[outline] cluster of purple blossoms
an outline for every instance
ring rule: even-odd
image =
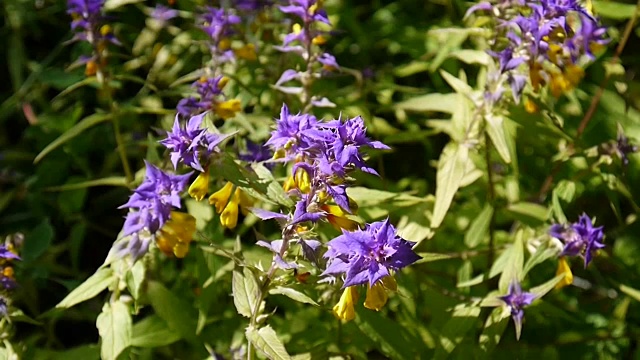
[[[207,6],[204,13],[199,16],[200,28],[210,37],[209,42],[210,50],[216,64],[221,64],[233,60],[234,56],[233,52],[230,47],[230,43],[228,37],[234,33],[233,26],[240,23],[241,19],[239,16],[232,14],[226,9]]]
[[[395,227],[386,220],[367,224],[363,230],[350,231],[343,231],[343,234],[328,242],[328,249],[324,256],[328,261],[326,270],[321,275],[333,277],[344,274],[344,288],[356,285],[368,284],[370,288],[385,277],[390,276],[395,272],[415,262],[421,258],[412,249],[412,244],[398,236]]]
[[[293,25],[291,33],[287,34],[284,38],[282,46],[275,46],[277,50],[299,54],[308,66],[304,71],[289,69],[284,72],[274,86],[280,91],[291,94],[299,94],[303,96],[303,103],[309,103],[318,107],[331,107],[336,106],[325,98],[312,97],[305,93],[314,79],[321,76],[323,71],[334,71],[340,68],[334,56],[313,47],[323,45],[327,40],[328,31],[318,29],[316,25],[321,22],[327,26],[331,25],[325,10],[321,9],[319,2],[312,0],[290,0],[289,5],[279,7],[282,12],[293,15],[299,18],[300,22]],[[284,84],[295,79],[301,83],[303,87],[281,86]],[[321,72],[313,71],[317,64],[321,67]]]
[[[170,8],[166,6],[158,4],[151,12],[150,17],[158,21],[161,27],[162,26],[166,25],[168,21],[174,18],[179,16],[179,11],[175,9]]]
[[[503,296],[499,297],[509,308],[516,327],[516,337],[519,339],[522,327],[522,323],[524,316],[524,307],[529,305],[538,297],[533,293],[523,292],[520,284],[516,279],[509,285],[508,294]]]
[[[128,213],[123,228],[123,236],[131,236],[128,242],[122,243],[117,250],[122,255],[130,255],[133,260],[140,258],[148,251],[150,243],[155,240],[156,234],[170,218],[172,209],[181,207],[180,195],[185,189],[191,174],[179,175],[172,175],[165,172],[151,164],[146,163],[146,175],[145,179],[129,198],[128,202],[120,207],[133,210]]]
[[[102,14],[102,10],[105,0],[67,0],[67,13],[72,16],[71,29],[76,33],[71,41],[85,41],[91,45],[94,53],[90,56],[84,56],[78,61],[87,65],[86,75],[94,75],[99,66],[104,66],[103,62],[105,61],[103,52],[105,51],[107,43],[119,44],[118,40],[115,38],[109,25],[103,24],[104,18]]]
[[[208,165],[211,154],[216,151],[217,146],[229,136],[212,133],[205,128],[201,128],[204,116],[208,113],[202,113],[191,117],[183,128],[178,115],[175,118],[172,130],[167,132],[167,137],[159,142],[171,151],[170,156],[174,169],[177,169],[179,162],[203,173]]]
[[[0,315],[5,316],[7,315],[10,298],[10,292],[15,289],[18,285],[14,276],[13,261],[22,259],[17,254],[16,248],[12,240],[12,239],[17,237],[21,239],[21,242],[24,239],[22,234],[16,234],[9,236],[4,244],[0,244],[0,283],[1,287],[0,296]]]
[[[594,252],[605,247],[602,242],[604,235],[602,226],[598,227],[594,227],[591,219],[587,214],[582,214],[577,221],[569,226],[561,224],[553,224],[548,233],[553,237],[563,241],[563,249],[559,256],[581,256],[584,260],[585,269],[591,261],[593,257]]]
[[[301,200],[306,202],[307,208],[316,209],[327,200],[321,197],[331,197],[336,204],[346,211],[350,211],[349,199],[346,194],[346,186],[345,181],[349,172],[358,169],[371,174],[378,175],[374,169],[367,166],[361,152],[362,146],[377,149],[389,149],[389,147],[378,141],[373,141],[367,137],[363,119],[359,117],[343,120],[339,119],[326,122],[319,122],[313,115],[305,114],[291,115],[287,106],[283,105],[280,116],[270,138],[265,144],[276,150],[276,156],[289,160],[295,160],[292,177],[297,181],[297,187],[301,194]],[[301,177],[307,180],[301,182]]]
[[[514,98],[518,102],[528,77],[535,91],[542,86],[549,84],[551,93],[557,97],[574,87],[583,77],[583,66],[594,58],[593,50],[607,43],[605,37],[606,29],[600,26],[597,19],[590,14],[577,0],[499,0],[495,3],[482,2],[469,9],[468,13],[480,10],[487,10],[497,18],[498,28],[503,33],[495,39],[506,39],[506,44],[496,46],[502,50],[489,52],[499,61],[499,72],[494,77],[494,86],[487,95],[494,102],[501,98],[502,92],[501,80],[507,80],[512,90]],[[528,69],[521,68],[524,63]]]

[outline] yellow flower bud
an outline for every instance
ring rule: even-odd
[[[223,188],[212,194],[209,198],[209,204],[214,205],[217,213],[221,213],[224,209],[229,201],[232,194],[233,186],[232,182],[227,182]]]
[[[188,193],[190,196],[198,201],[200,201],[205,197],[208,192],[210,176],[208,168],[204,168],[205,171],[199,174],[198,176],[190,186],[188,190]]]
[[[346,288],[340,298],[339,302],[333,308],[333,312],[336,317],[342,320],[349,321],[353,320],[355,317],[355,313],[354,304],[358,298],[358,294],[355,286],[351,286]]]
[[[223,51],[226,50],[230,49],[231,45],[231,41],[227,38],[222,38],[218,43],[218,49]]]
[[[233,229],[236,227],[238,218],[238,207],[239,205],[237,201],[236,196],[232,197],[234,198],[227,205],[223,211],[220,216],[220,221],[223,226],[229,229]]]
[[[227,77],[223,76],[219,81],[217,85],[218,87],[218,89],[223,89],[228,83],[230,79]],[[206,82],[206,77],[205,80]]]
[[[308,173],[302,168],[298,168],[295,173],[294,176],[294,180],[297,187],[302,193],[308,193],[311,189],[311,181]]]
[[[246,44],[246,45],[240,48],[234,50],[235,55],[240,58],[251,61],[253,61],[257,60],[257,55],[256,53],[254,44]]]
[[[242,109],[240,101],[237,99],[232,99],[216,104],[214,111],[217,115],[226,120],[235,116],[238,111],[239,113]]]
[[[190,242],[193,240],[193,235],[196,229],[196,222],[194,217],[190,214],[174,211],[172,211],[170,218],[160,230],[156,239],[156,243],[161,251],[167,255],[171,255],[172,254],[179,258],[185,257],[188,252]]]
[[[321,206],[321,209],[327,212],[327,221],[335,228],[340,231],[343,229],[350,231],[353,231],[359,228],[359,223],[355,221],[348,218],[349,214],[337,205],[328,205],[326,204]]]
[[[292,32],[297,35],[301,33],[302,29],[301,25],[297,23],[295,24],[294,24],[292,28]]]
[[[364,304],[365,308],[373,310],[378,311],[385,305],[388,299],[388,296],[381,282],[377,282],[371,287],[367,289],[366,298]]]
[[[564,278],[556,284],[555,288],[560,289],[564,287],[572,284],[573,280],[573,275],[566,259],[566,257],[560,257],[559,259],[557,271],[556,276],[564,274]]]
[[[102,36],[106,36],[112,33],[112,29],[110,25],[106,24],[100,27],[100,33]]]

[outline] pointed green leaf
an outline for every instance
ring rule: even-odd
[[[519,202],[508,206],[507,209],[513,216],[519,220],[531,225],[539,225],[547,220],[549,215],[549,212],[547,208],[541,205],[533,203],[527,202]]]
[[[287,352],[284,346],[277,336],[275,332],[269,325],[263,327],[258,330],[252,327],[247,327],[245,334],[248,340],[252,343],[255,348],[261,352],[271,360],[287,360],[292,358]]]
[[[559,251],[555,248],[549,247],[546,241],[537,248],[535,253],[528,259],[524,267],[522,275],[524,278],[532,268],[550,258],[557,256]]]
[[[506,163],[511,163],[511,157],[509,147],[507,143],[507,134],[504,128],[504,119],[500,116],[488,115],[485,117],[486,123],[486,130],[494,146],[501,157]]]
[[[465,334],[473,327],[478,320],[481,308],[477,307],[466,307],[459,307],[455,309],[450,320],[449,319],[443,328],[442,328],[439,341],[439,346],[436,350],[434,358],[437,359],[443,359],[447,357],[463,339]]]
[[[317,302],[316,302],[308,296],[301,292],[297,290],[291,288],[280,286],[277,286],[269,291],[270,294],[278,294],[286,296],[296,301],[313,305],[319,306]]]
[[[34,164],[37,163],[49,153],[73,138],[81,134],[86,130],[96,125],[111,119],[112,115],[107,113],[102,113],[100,114],[93,114],[81,120],[71,128],[65,132],[43,149],[34,159]]]
[[[500,306],[494,309],[488,317],[485,323],[483,331],[479,339],[479,343],[482,350],[488,355],[492,352],[498,344],[508,324],[511,315],[508,307]]]
[[[239,314],[249,318],[251,317],[253,313],[259,305],[260,299],[260,287],[254,274],[248,267],[236,267],[233,272],[232,279],[232,290],[234,303]]]
[[[67,191],[81,189],[98,186],[113,186],[128,187],[127,182],[125,177],[119,176],[110,177],[92,180],[69,184],[62,185],[58,186],[49,187],[44,190],[48,191]]]
[[[440,260],[449,259],[453,256],[447,254],[435,253],[422,252],[417,254],[422,257],[416,263],[416,264],[436,261]]]
[[[596,15],[615,20],[623,20],[631,18],[637,10],[636,9],[636,5],[632,4],[627,4],[613,1],[603,0],[593,0],[593,5]]]
[[[620,286],[620,290],[624,293],[637,301],[640,301],[640,290],[635,289],[631,287],[621,284]]]
[[[149,281],[147,287],[147,296],[151,304],[157,315],[165,321],[167,325],[172,331],[177,333],[184,339],[190,341],[194,341],[196,333],[196,319],[195,310],[192,304],[188,303],[163,286],[164,285],[156,281]]]
[[[494,210],[490,203],[486,203],[484,207],[480,213],[473,221],[467,230],[465,234],[464,241],[465,245],[470,248],[474,248],[480,244],[488,233],[489,228],[491,220]]]
[[[436,195],[435,202],[431,224],[431,228],[436,228],[440,225],[444,218],[458,189],[465,174],[465,170],[468,160],[468,148],[463,145],[459,145],[452,142],[446,145],[440,157],[436,179]]]
[[[536,298],[541,298],[554,288],[565,276],[564,272],[563,274],[558,275],[546,282],[530,289],[529,292],[534,294],[538,297]]]
[[[115,276],[111,268],[101,268],[84,282],[64,298],[60,303],[56,305],[56,308],[68,308],[94,297],[107,288],[115,280]]]
[[[462,80],[443,70],[440,70],[440,74],[449,85],[454,89],[456,93],[468,96],[472,94],[473,90],[466,82]]]
[[[132,325],[131,315],[127,306],[123,302],[106,303],[102,312],[98,317],[96,323],[101,339],[101,358],[107,360],[116,359],[122,351],[131,345]]]
[[[357,314],[355,321],[361,331],[378,344],[383,354],[390,358],[397,359],[411,359],[416,357],[414,351],[418,351],[416,346],[419,342],[405,329],[397,322],[381,315],[371,310],[359,308]]]
[[[524,243],[523,239],[524,235],[524,230],[520,229],[516,234],[514,244],[507,250],[508,254],[505,266],[499,281],[499,290],[504,293],[506,293],[509,285],[512,281],[520,281],[522,278],[522,274],[524,262]]]
[[[176,332],[171,330],[163,319],[155,315],[151,315],[133,325],[132,332],[132,340],[131,345],[138,347],[149,347],[149,348],[165,346],[177,341],[182,337]]]
[[[431,93],[406,100],[395,105],[396,108],[407,111],[416,112],[439,112],[452,114],[455,110],[458,103],[458,97],[456,93],[441,94],[439,93]]]

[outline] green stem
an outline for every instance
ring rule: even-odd
[[[98,69],[97,78],[101,81],[102,89],[109,103],[109,107],[113,126],[117,149],[123,168],[125,174],[127,185],[130,186],[134,179],[127,157],[126,149],[120,127],[120,120],[118,115],[119,111],[118,107],[112,96],[112,90],[110,86],[109,79],[101,69]]]

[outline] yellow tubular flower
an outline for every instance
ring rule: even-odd
[[[388,297],[386,290],[381,282],[378,282],[373,286],[367,289],[366,298],[364,304],[365,308],[373,310],[378,311],[387,303]]]
[[[233,117],[242,110],[241,104],[238,99],[232,99],[216,104],[214,111],[217,115],[226,120]]]
[[[230,229],[234,229],[237,224],[239,209],[239,200],[238,191],[237,189],[232,197],[229,201],[227,205],[220,215],[220,221],[223,226]]]
[[[564,274],[564,278],[560,282],[556,284],[555,288],[560,289],[564,287],[572,284],[573,280],[573,275],[566,259],[566,257],[560,257],[559,259],[557,273],[556,271],[556,276],[561,275],[559,274]]]
[[[397,283],[394,277],[390,275],[391,276],[387,276],[381,279],[383,285],[385,289],[393,291],[397,291]]]
[[[285,181],[283,185],[283,190],[286,192],[296,188],[295,180],[294,180],[293,176],[289,176]]]
[[[188,190],[188,193],[190,196],[198,201],[200,201],[205,197],[208,192],[210,176],[208,168],[204,168],[205,171],[199,174],[198,176],[190,186]]]
[[[219,40],[218,45],[218,49],[222,50],[222,51],[230,49],[231,45],[231,41],[227,38],[223,38]]]
[[[311,183],[309,175],[304,169],[300,168],[298,168],[295,173],[294,175],[294,179],[296,187],[303,193],[309,193],[309,192],[311,188]]]
[[[214,205],[217,213],[221,213],[229,201],[229,199],[232,195],[233,185],[231,182],[227,182],[221,189],[214,193],[209,197],[209,204]]]
[[[539,111],[537,104],[535,102],[528,98],[526,98],[524,102],[524,108],[526,112],[531,114],[536,113]]]
[[[179,258],[184,258],[188,252],[190,242],[192,241],[194,233],[196,229],[196,221],[194,217],[189,214],[175,211],[172,211],[170,218],[160,230],[158,235],[156,238],[156,242],[161,251],[167,255],[171,255],[172,254]]]
[[[353,231],[359,228],[359,223],[346,217],[351,214],[349,214],[337,205],[328,205],[326,204],[321,206],[321,209],[327,212],[327,220],[333,227],[339,231],[343,229],[350,231]]]
[[[358,294],[355,286],[351,286],[346,288],[340,298],[339,302],[333,308],[333,312],[336,317],[342,320],[349,321],[353,320],[355,317],[354,303],[358,300]]]

